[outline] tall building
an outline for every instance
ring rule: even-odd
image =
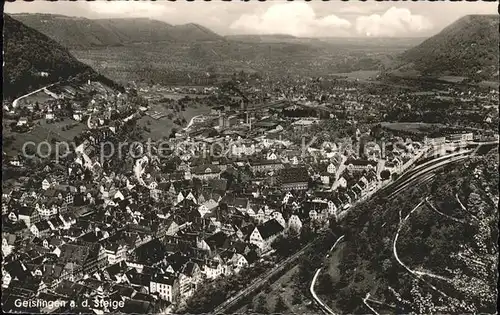
[[[379,145],[381,154],[381,158],[384,159],[385,159],[386,156],[385,139],[383,136],[381,139],[376,140],[376,143]]]
[[[219,127],[222,128],[229,128],[230,126],[230,117],[224,113],[223,113],[219,115]]]
[[[220,113],[219,116],[219,126],[220,128],[224,128],[225,122],[225,114]]]

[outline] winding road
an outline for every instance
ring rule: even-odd
[[[395,181],[376,192],[384,192],[389,196],[393,197],[403,190],[413,185],[426,183],[434,177],[436,171],[449,164],[459,162],[463,160],[473,153],[472,149],[464,152],[450,154],[445,156],[441,156],[433,160],[426,162],[407,171]],[[431,277],[449,281],[449,279],[428,272],[412,270],[408,267],[400,260],[396,249],[396,245],[399,234],[404,222],[408,219],[412,212],[416,211],[426,200],[424,198],[404,219],[400,217],[401,222],[393,243],[393,252],[396,259],[401,266],[410,273],[424,282],[443,295],[447,297],[447,295],[440,291],[434,286],[421,277],[425,275]],[[310,289],[313,297],[316,302],[326,314],[335,315],[335,313],[329,308],[326,305],[314,292],[313,286],[317,279],[320,269],[317,269],[314,279]],[[371,306],[366,305],[371,309]]]
[[[46,89],[59,83],[60,82],[56,82],[56,83],[51,84],[38,89],[26,94],[21,96],[14,100],[12,104],[13,108],[15,108],[18,106],[18,102],[24,98],[25,98],[38,92],[42,91],[46,91]]]
[[[315,292],[314,287],[320,272],[322,268],[318,268],[320,269],[317,269],[313,278],[310,288],[310,292],[313,298],[316,302],[321,308],[322,310],[328,314],[333,315],[338,315],[326,305],[323,301],[321,301]]]
[[[184,128],[182,129],[185,131],[189,130],[189,129],[192,125],[194,123],[194,119],[198,117],[203,116],[202,114],[194,116],[190,119],[190,120],[187,126]]]
[[[463,220],[461,220],[446,214],[440,211],[429,201],[428,196],[425,200],[427,204],[432,210],[438,214],[447,218],[458,223],[465,224],[467,223]]]
[[[449,281],[450,279],[437,275],[433,274],[429,272],[412,270],[405,264],[401,260],[398,255],[397,250],[397,241],[401,230],[405,222],[408,220],[412,213],[419,209],[422,204],[427,200],[425,198],[407,214],[405,218],[401,219],[393,243],[393,254],[395,258],[399,264],[401,266],[411,274],[415,277],[425,282],[433,289],[438,292],[443,296],[448,297],[446,294],[438,289],[433,285],[422,279],[422,276],[427,276],[433,278],[439,279],[440,280]]]
[[[320,268],[316,270],[316,271],[310,286],[310,292],[313,298],[316,302],[327,314],[336,315],[336,313],[323,302],[317,295],[314,289],[317,279],[322,268]],[[344,239],[344,235],[341,235],[336,241],[331,248],[329,252],[332,252],[336,247],[340,241]]]
[[[379,315],[380,314],[367,303],[369,302],[367,302],[370,297],[370,293],[367,293],[365,297],[364,299],[363,297],[363,302],[367,308],[368,307],[375,315]]]

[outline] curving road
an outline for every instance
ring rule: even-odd
[[[420,208],[420,206],[427,200],[425,198],[407,214],[405,218],[401,219],[393,243],[393,254],[395,258],[399,264],[401,266],[411,274],[415,277],[425,282],[433,289],[438,292],[443,296],[448,297],[446,294],[438,289],[433,285],[422,279],[422,276],[426,276],[442,280],[449,281],[450,279],[424,271],[418,271],[410,269],[407,265],[402,262],[398,255],[397,250],[397,241],[401,230],[404,224],[409,218],[413,212]]]
[[[380,314],[367,303],[369,302],[367,302],[370,297],[370,293],[367,293],[365,297],[364,299],[363,297],[363,302],[367,308],[369,308],[375,315],[379,315]]]
[[[56,82],[56,83],[51,84],[43,87],[21,96],[14,100],[12,104],[13,108],[15,108],[18,106],[18,102],[24,98],[25,98],[31,95],[41,91],[45,91],[48,88],[60,82]]]
[[[192,125],[194,123],[194,119],[200,116],[204,116],[201,114],[199,115],[193,116],[190,120],[188,124],[185,128],[182,129],[185,131],[187,131]]]
[[[337,315],[337,314],[323,302],[319,298],[315,292],[314,290],[314,286],[317,280],[319,274],[322,268],[318,268],[320,269],[317,269],[313,278],[310,288],[310,292],[313,298],[316,302],[321,308],[325,313],[332,315]]]
[[[454,153],[446,156],[442,156],[422,164],[406,172],[397,180],[381,189],[380,191],[387,191],[391,193],[398,192],[412,184],[417,183],[426,182],[433,178],[435,171],[445,165],[462,160],[472,153],[472,150],[466,152]],[[258,279],[245,289],[237,293],[236,295],[215,308],[214,313],[217,314],[223,313],[238,303],[238,301],[260,287],[278,272],[291,262],[300,256],[311,244],[310,242],[306,247],[287,259],[264,276]],[[314,286],[321,268],[316,271],[316,272],[311,285],[310,290],[313,297],[316,302],[322,309],[325,313],[332,315],[336,315],[326,304],[319,299],[314,291]],[[339,238],[331,249],[332,251],[342,237]]]
[[[310,292],[313,298],[316,302],[321,308],[322,310],[328,314],[333,315],[338,315],[335,313],[318,297],[314,289],[317,279],[322,268],[320,268],[316,270],[316,271],[310,286]],[[344,239],[344,235],[341,235],[336,241],[331,248],[329,252],[333,251],[340,241]]]
[[[459,193],[455,194],[456,199],[458,202],[462,210],[472,216],[475,220],[479,221],[479,218],[474,214],[469,211],[463,204],[460,199],[458,195],[458,194]]]
[[[432,210],[438,214],[447,218],[458,223],[465,224],[467,223],[465,221],[451,216],[441,212],[434,206],[434,204],[429,201],[428,197],[427,196],[425,200],[427,204],[431,209]]]
[[[387,192],[389,196],[395,196],[396,194],[412,185],[426,183],[434,177],[437,170],[448,164],[458,162],[468,157],[468,155],[473,154],[473,150],[468,150],[468,151],[446,155],[424,163],[412,169],[407,171],[395,181],[380,190],[379,191]],[[421,278],[424,275],[437,278],[449,280],[443,277],[429,273],[411,270],[399,259],[395,245],[401,229],[402,225],[401,223],[393,244],[393,251],[395,254],[396,260],[409,272],[423,281],[427,283],[425,280]],[[313,294],[313,290],[311,286],[311,293],[317,304],[321,306],[323,311],[329,314],[334,315],[333,311],[326,306],[324,302],[319,299],[316,294]],[[406,220],[413,211],[414,211],[425,202],[425,198],[403,219],[400,220]],[[317,278],[317,274],[319,274],[319,270],[317,270],[312,282],[315,283]],[[432,285],[433,284],[428,283],[433,288],[445,296],[447,296]],[[373,309],[369,306],[370,309]]]

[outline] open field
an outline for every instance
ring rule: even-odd
[[[168,138],[170,134],[172,129],[175,128],[179,129],[180,127],[171,120],[166,117],[163,117],[159,119],[154,119],[148,116],[143,116],[137,121],[137,125],[147,129],[144,129],[144,135],[146,139],[151,138],[153,141],[162,139],[162,138],[166,137]]]
[[[24,143],[33,142],[37,147],[40,143],[45,142],[51,144],[51,152],[54,152],[55,148],[55,142],[66,142],[71,146],[75,136],[80,134],[83,130],[88,129],[86,125],[67,118],[60,122],[46,123],[44,119],[38,121],[38,123],[34,125],[30,131],[23,133],[12,132],[7,126],[13,121],[4,121],[3,136],[4,143],[3,150],[8,154],[22,154],[23,147]],[[42,155],[46,154],[49,150],[47,145],[44,144],[39,147]],[[75,127],[63,131],[61,127],[72,125]]]
[[[358,70],[360,71],[355,71],[347,73],[333,73],[330,75],[334,76],[347,77],[348,80],[363,80],[361,81],[370,80],[374,80],[380,72],[377,70]]]
[[[436,124],[416,122],[383,122],[381,123],[382,127],[397,131],[401,131],[419,133],[423,133],[428,132],[433,129],[446,127],[444,125],[440,124]]]
[[[199,115],[209,114],[211,110],[211,109],[206,106],[200,104],[196,106],[194,106],[186,107],[186,110],[182,112],[183,117],[185,118],[188,123],[191,119],[191,118],[196,116]]]
[[[67,138],[61,136],[50,131],[50,130],[39,125],[35,125],[31,130],[25,133],[19,133],[13,132],[4,128],[3,135],[3,151],[9,155],[23,154],[23,147],[25,144],[30,147],[33,148],[39,147],[39,154],[44,155],[51,152],[55,152],[55,141],[67,141]],[[46,142],[50,144],[50,150],[48,145],[39,145]],[[27,144],[31,142],[36,145]],[[29,150],[26,146],[27,151]]]
[[[194,98],[200,98],[200,99],[208,97],[208,95],[194,94],[188,94],[176,93],[164,92],[160,92],[160,95],[161,93],[163,97],[174,100],[179,100],[185,97]]]
[[[53,97],[52,97],[43,91],[38,92],[30,95],[26,97],[19,100],[18,105],[21,106],[25,106],[29,104],[35,104],[36,102],[40,103],[40,104],[53,99]]]
[[[62,139],[69,141],[73,141],[74,137],[80,134],[85,130],[88,129],[87,125],[81,122],[76,121],[69,118],[65,118],[64,120],[57,122],[47,123],[44,119],[40,120],[40,128],[42,128],[53,135],[55,134]],[[62,128],[71,127],[63,131]]]
[[[459,83],[466,79],[466,77],[460,76],[443,76],[438,78],[440,80],[452,83]]]

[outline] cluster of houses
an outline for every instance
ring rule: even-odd
[[[271,123],[268,135],[245,140],[237,134],[224,134],[217,138],[184,136],[171,139],[177,147],[170,156],[146,156],[134,162],[129,156],[115,164],[107,162],[101,165],[98,142],[114,133],[107,129],[92,129],[74,153],[58,163],[50,162],[33,171],[33,178],[21,178],[2,191],[2,251],[5,259],[2,264],[3,308],[7,311],[40,312],[32,308],[20,309],[14,305],[16,300],[38,298],[57,301],[102,301],[112,300],[122,302],[121,313],[161,312],[172,310],[186,302],[204,281],[238,273],[273,251],[273,243],[277,238],[299,235],[304,226],[320,227],[343,214],[353,203],[376,190],[381,184],[381,171],[389,169],[394,172],[424,145],[410,140],[396,139],[383,150],[377,144],[367,145],[363,157],[358,146],[345,151],[340,143],[331,143],[318,149],[301,150],[298,146],[272,136],[277,125]],[[200,144],[212,144],[221,140],[220,146],[230,148],[232,154],[204,157]],[[106,303],[95,303],[84,307],[83,311],[99,313],[112,311]],[[57,311],[75,311],[64,304]]]

